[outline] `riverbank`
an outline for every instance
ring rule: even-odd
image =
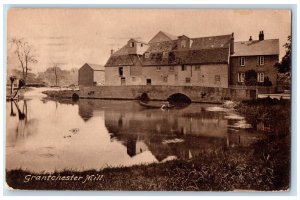
[[[276,136],[290,136],[291,130],[291,103],[290,99],[285,99],[281,98],[280,100],[276,99],[268,98],[263,98],[254,100],[247,101],[243,101],[237,104],[235,108],[239,113],[245,116],[247,122],[251,124],[255,129],[259,123],[263,123],[265,127],[269,127],[269,132]]]
[[[27,92],[33,90],[31,89],[33,88],[28,87],[20,89],[17,96],[19,96],[19,100],[20,99],[24,98],[24,94]],[[10,86],[7,86],[6,89],[6,95],[7,99],[9,97],[10,99],[11,90]],[[17,89],[15,88],[13,92],[15,93]]]
[[[290,162],[287,158],[290,153],[286,143],[282,142],[275,143],[259,142],[255,144],[260,148],[229,148],[225,147],[217,151],[209,152],[205,152],[199,156],[186,161],[182,160],[173,160],[157,164],[141,165],[129,167],[107,168],[98,171],[94,170],[84,171],[83,172],[66,170],[62,172],[48,173],[33,173],[21,170],[12,170],[6,172],[6,180],[8,185],[14,189],[39,190],[111,190],[134,191],[223,191],[246,190],[266,191],[279,190],[288,190],[290,177]],[[46,180],[38,176],[48,176],[50,175],[56,177],[65,177],[69,176],[68,180]],[[70,180],[72,176],[82,177],[82,180]],[[93,175],[95,178],[101,176],[96,180],[85,180]],[[29,177],[33,178],[28,181]]]

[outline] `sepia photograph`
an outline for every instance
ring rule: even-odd
[[[291,187],[291,140],[292,136],[291,105],[292,11],[287,9],[181,9],[111,8],[10,8],[7,13],[6,62],[5,85],[6,89],[5,116],[6,129],[5,140],[5,182],[7,190],[98,191],[193,191],[199,192],[216,191],[289,192]]]

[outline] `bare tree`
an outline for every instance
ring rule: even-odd
[[[33,48],[28,42],[23,39],[12,38],[11,43],[15,46],[15,50],[14,53],[15,53],[17,57],[19,62],[22,69],[23,80],[25,81],[25,85],[26,83],[27,74],[30,69],[29,67],[30,63],[36,63],[38,62],[35,55],[33,55]]]
[[[53,69],[55,77],[55,84],[56,82],[55,86],[58,86],[58,64],[55,63],[53,67]]]

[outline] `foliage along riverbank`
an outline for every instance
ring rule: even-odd
[[[241,113],[247,113],[246,118],[250,122],[254,124],[259,120],[265,120],[264,122],[269,123],[273,126],[269,133],[265,133],[270,136],[268,140],[259,141],[248,147],[236,147],[224,146],[217,149],[204,151],[199,156],[194,157],[189,160],[173,160],[162,163],[157,163],[128,167],[106,168],[102,170],[92,170],[86,171],[66,170],[62,172],[55,172],[51,174],[44,172],[40,174],[22,170],[11,170],[6,172],[6,181],[9,186],[16,189],[37,190],[105,190],[140,191],[222,191],[245,190],[270,191],[275,190],[288,190],[290,185],[290,102],[285,100],[280,101],[267,99],[252,101],[242,102],[235,108]],[[46,180],[49,175],[56,177],[70,177],[63,180]],[[79,180],[70,180],[72,176],[83,177]],[[28,181],[28,177],[32,178]],[[94,178],[98,180],[91,180]]]

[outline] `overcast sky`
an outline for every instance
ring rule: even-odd
[[[8,40],[14,37],[19,38],[24,38],[34,46],[35,51],[38,56],[38,63],[32,67],[33,72],[38,72],[43,71],[54,63],[60,63],[60,67],[64,69],[79,68],[86,62],[104,65],[109,57],[111,48],[116,50],[124,45],[131,38],[138,38],[147,42],[157,33],[161,30],[177,36],[184,34],[189,37],[196,37],[220,35],[234,33],[236,41],[248,40],[250,35],[254,40],[258,39],[259,31],[263,30],[265,34],[265,39],[280,39],[280,58],[284,55],[285,50],[282,46],[286,42],[287,38],[291,33],[291,15],[289,11],[285,10],[211,10],[189,9],[80,9],[11,9],[8,14],[7,31]],[[18,66],[16,59],[11,50],[11,46],[8,44],[8,68],[14,68]]]

